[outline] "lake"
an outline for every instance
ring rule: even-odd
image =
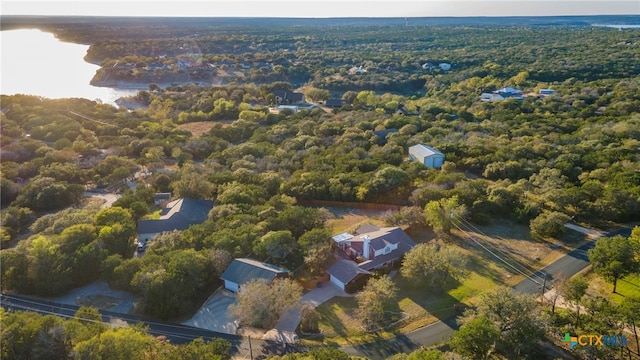
[[[55,38],[53,34],[33,29],[0,31],[0,45],[1,49],[0,66],[1,81],[0,86],[0,93],[4,95],[23,94],[35,95],[50,98],[64,98],[79,97],[114,104],[116,99],[120,97],[135,94],[137,90],[107,88],[91,86],[90,82],[99,66],[85,62],[83,58],[86,54],[89,46],[85,45],[62,42]]]

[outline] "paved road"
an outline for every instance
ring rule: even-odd
[[[198,338],[209,340],[216,338],[223,338],[232,344],[232,355],[237,358],[244,359],[250,359],[249,342],[245,337],[227,334],[176,324],[170,324],[151,321],[130,315],[100,310],[104,323],[119,319],[131,324],[142,324],[148,328],[147,333],[156,336],[166,336],[172,343],[179,344],[187,343]],[[52,314],[67,318],[72,318],[80,306],[65,304],[61,304],[39,299],[16,295],[0,294],[0,304],[6,311],[31,311],[43,314]],[[291,345],[252,339],[251,344],[253,359],[263,358],[269,355],[278,355],[301,350],[301,348]]]
[[[454,317],[451,317],[404,335],[397,336],[390,339],[386,339],[367,344],[341,347],[341,350],[353,355],[365,356],[373,360],[384,359],[396,353],[408,353],[422,346],[431,346],[448,339],[458,327]],[[547,274],[547,281],[557,278],[563,275],[571,277],[576,274],[588,265],[588,250],[594,247],[596,240],[588,242],[534,274],[529,278],[522,281],[514,287],[516,291],[529,294],[534,294],[542,291],[543,277]],[[630,236],[632,228],[621,228],[604,234],[608,237],[617,235]]]
[[[542,291],[542,285],[540,279],[543,279],[546,273],[547,281],[549,281],[563,276],[570,277],[582,270],[589,264],[588,257],[588,251],[595,246],[596,239],[589,241],[569,253],[555,262],[538,271],[532,276],[538,283],[530,279],[525,279],[513,288],[521,293],[534,294]],[[622,235],[626,237],[630,236],[632,229],[628,228],[621,228],[604,234],[607,238],[617,235]]]

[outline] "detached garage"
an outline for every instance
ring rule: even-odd
[[[247,258],[239,258],[232,261],[232,262],[222,275],[221,278],[224,282],[226,289],[235,293],[237,293],[242,285],[254,279],[264,279],[268,282],[272,281],[276,278],[287,278],[289,275],[289,270],[273,265]]]
[[[409,147],[409,156],[410,160],[422,163],[425,166],[431,168],[441,168],[444,162],[444,154],[433,148],[429,146],[419,144]]]

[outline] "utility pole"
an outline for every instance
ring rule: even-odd
[[[545,271],[544,278],[542,288],[542,294],[541,292],[542,297],[541,301],[544,302],[544,297],[546,285],[547,277],[547,275]]]
[[[252,337],[248,336],[249,344],[250,355],[250,359],[253,360],[252,346],[251,342],[251,338]]]

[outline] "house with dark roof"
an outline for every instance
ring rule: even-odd
[[[138,241],[143,244],[154,238],[161,233],[177,230],[185,230],[192,225],[202,223],[208,219],[209,212],[213,207],[213,201],[196,199],[184,199],[172,200],[161,211],[161,215],[159,219],[143,219],[138,221],[137,230]]]
[[[242,285],[254,279],[264,279],[269,283],[277,278],[285,278],[289,277],[289,270],[270,264],[247,258],[237,258],[232,261],[220,278],[224,281],[225,287],[228,290],[237,293]]]
[[[355,288],[369,278],[372,273],[359,267],[357,263],[351,260],[343,259],[338,259],[327,271],[330,275],[330,281],[343,290],[352,290],[349,288]]]
[[[357,229],[353,234],[345,233],[336,235],[332,238],[335,244],[339,248],[342,259],[333,264],[327,271],[330,276],[330,281],[337,286],[344,290],[353,290],[351,284],[368,275],[374,270],[391,266],[401,260],[404,255],[415,246],[415,242],[399,227],[389,227],[379,228],[370,224],[366,224]]]
[[[335,108],[339,108],[345,105],[345,101],[341,99],[333,98],[331,98],[326,100],[325,105],[326,107]]]
[[[396,133],[400,130],[392,127],[391,129],[375,130],[374,129],[373,133],[377,138],[377,142],[379,145],[383,145],[387,143],[387,137],[389,134]]]
[[[304,102],[304,94],[300,93],[284,91],[285,90],[273,90],[273,94],[275,97],[275,101],[276,105],[285,105],[300,104]]]

